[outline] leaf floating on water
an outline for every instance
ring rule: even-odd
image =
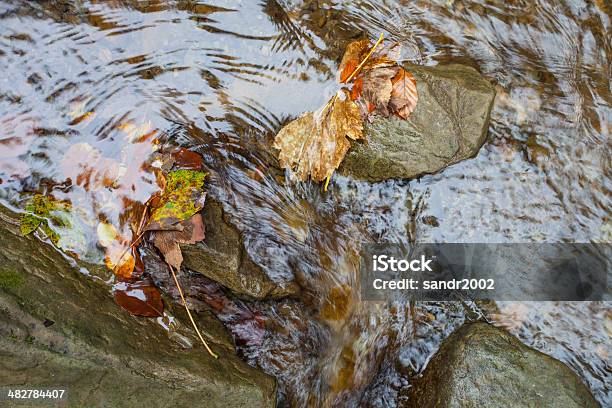
[[[169,173],[166,178],[166,183],[164,191],[157,201],[155,200],[148,225],[145,229],[149,231],[156,230],[164,230],[181,229],[180,222],[188,219],[198,212],[203,208],[206,194],[203,188],[206,173],[198,171],[188,170],[178,170]]]
[[[392,80],[393,87],[389,104],[390,109],[400,117],[406,120],[415,108],[418,101],[418,95],[416,86],[416,82],[412,74],[401,67]]]
[[[275,138],[274,147],[279,150],[279,160],[282,167],[294,170],[300,180],[305,181],[309,176],[316,181],[321,181],[330,176],[339,166],[350,146],[349,139],[357,140],[363,138],[363,124],[358,106],[351,99],[347,90],[341,90],[326,104],[320,112],[310,112],[303,115],[282,128]]]
[[[146,317],[157,317],[163,315],[163,302],[159,290],[151,283],[144,281],[140,281],[132,283],[124,282],[117,283],[113,288],[113,295],[116,303],[131,314]]]
[[[181,222],[182,230],[155,231],[153,238],[153,243],[163,255],[166,262],[179,271],[183,260],[180,244],[194,244],[205,239],[204,225],[200,214],[196,214],[189,219]]]

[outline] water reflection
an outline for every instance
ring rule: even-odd
[[[254,344],[249,342],[248,330],[224,318],[223,309],[217,312],[234,331],[243,357],[279,378],[281,400],[287,404],[393,407],[402,403],[410,376],[420,371],[441,340],[456,326],[487,311],[470,304],[409,304],[399,301],[390,306],[357,303],[356,256],[360,243],[372,240],[398,242],[610,242],[612,234],[609,217],[610,199],[611,64],[610,7],[606,2],[558,1],[301,1],[45,1],[0,1],[0,162],[0,197],[5,205],[20,207],[35,192],[49,193],[80,208],[85,239],[81,256],[99,260],[94,231],[98,219],[108,220],[130,235],[129,217],[158,187],[149,166],[150,155],[162,146],[179,143],[199,150],[211,172],[209,188],[244,233],[248,252],[279,283],[295,279],[304,287],[303,299],[245,305],[267,323]],[[362,35],[377,37],[380,32],[403,45],[403,60],[429,65],[453,61],[471,65],[496,84],[498,93],[487,144],[478,157],[421,180],[370,184],[335,176],[328,194],[312,183],[295,183],[275,168],[270,139],[286,120],[321,105],[335,90],[335,68],[347,42]],[[610,317],[608,303],[535,305],[524,303],[502,305],[488,317],[529,344],[563,360],[583,377],[603,405],[611,403],[609,355]]]

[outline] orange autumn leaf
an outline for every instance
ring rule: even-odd
[[[379,47],[373,51],[369,59],[365,59],[371,49],[371,44],[369,40],[358,40],[350,43],[347,47],[345,53],[339,66],[340,77],[339,79],[340,83],[346,83],[353,74],[359,67],[362,62],[364,63],[359,72],[373,70],[380,68],[394,66],[399,58],[402,46],[398,43],[392,43]]]
[[[351,100],[355,101],[356,100],[361,96],[363,89],[363,76],[358,76],[355,81],[352,88],[351,89]]]
[[[362,61],[370,46],[370,41],[366,39],[367,40],[360,40],[352,42],[348,45],[339,67],[340,75],[340,82],[345,83]]]
[[[112,224],[100,222],[97,227],[98,243],[105,248],[105,256],[104,260],[107,267],[120,279],[130,279],[134,278],[133,274],[136,263],[136,260],[133,254],[133,249],[130,248],[130,241],[124,238],[120,235]]]
[[[392,88],[391,97],[389,101],[389,107],[396,115],[406,120],[410,114],[415,108],[418,101],[418,94],[415,80],[412,74],[401,67],[396,75],[392,79]]]
[[[359,65],[359,61],[357,59],[353,59],[348,61],[347,62],[340,73],[340,81],[341,83],[345,83]]]

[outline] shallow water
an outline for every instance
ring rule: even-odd
[[[204,4],[190,1],[33,2],[1,0],[0,5],[0,137],[0,198],[7,207],[22,208],[35,191],[71,201],[80,238],[68,239],[64,247],[86,259],[100,262],[102,255],[94,243],[97,220],[108,220],[130,236],[128,219],[158,187],[147,166],[151,155],[160,145],[181,144],[201,152],[211,173],[209,188],[244,232],[248,251],[278,283],[296,279],[305,289],[301,300],[232,305],[217,311],[233,332],[243,358],[278,378],[281,405],[319,405],[395,407],[406,398],[401,391],[423,367],[442,339],[465,320],[482,316],[509,330],[527,344],[561,359],[582,376],[602,405],[612,405],[611,316],[609,303],[564,303],[502,302],[497,311],[461,303],[408,304],[400,300],[390,305],[357,302],[357,255],[360,243],[370,240],[397,242],[610,242],[610,135],[612,128],[610,5],[606,2],[442,1],[217,1]],[[495,84],[498,92],[486,145],[477,157],[420,180],[365,183],[334,175],[327,194],[314,183],[296,183],[269,165],[274,162],[269,140],[285,121],[322,104],[336,91],[336,67],[347,42],[364,34],[375,39],[381,33],[403,45],[402,60],[430,65],[453,61],[473,66]],[[248,319],[231,319],[230,311],[248,310],[257,315],[259,324],[244,324]]]

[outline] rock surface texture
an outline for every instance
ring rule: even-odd
[[[560,361],[524,345],[517,339],[503,330],[485,323],[474,323],[464,325],[443,342],[439,350],[429,363],[422,378],[418,379],[409,391],[409,407],[431,408],[522,407],[542,407],[587,408],[599,406],[588,389],[573,371]]]
[[[66,388],[67,394],[66,407],[190,407],[201,404],[207,407],[275,407],[276,388],[274,379],[247,365],[236,356],[231,342],[220,323],[211,315],[199,314],[199,323],[207,340],[221,357],[215,361],[199,344],[181,308],[166,304],[166,309],[179,321],[179,327],[171,337],[154,319],[138,318],[130,315],[114,303],[108,286],[103,280],[83,275],[78,268],[52,247],[32,237],[22,237],[14,216],[0,207],[0,342],[0,385],[13,385],[22,388]],[[40,403],[7,405],[0,406],[39,406]],[[181,343],[172,339],[181,337]]]
[[[293,295],[299,292],[299,287],[293,281],[284,286],[279,285],[272,281],[260,267],[253,262],[244,248],[242,237],[240,233],[227,219],[220,203],[208,197],[203,212],[206,234],[205,242],[192,245],[181,245],[184,259],[184,266],[205,276],[221,284],[239,296],[252,299],[262,299],[267,297],[278,298]]]
[[[415,109],[406,122],[394,116],[387,118],[378,117],[366,127],[366,143],[353,143],[340,168],[340,173],[371,181],[379,181],[394,178],[414,178],[425,174],[434,173],[460,161],[476,156],[486,139],[490,113],[495,97],[494,87],[474,69],[467,66],[454,64],[431,67],[404,65],[405,69],[412,73],[416,80],[419,99]]]

